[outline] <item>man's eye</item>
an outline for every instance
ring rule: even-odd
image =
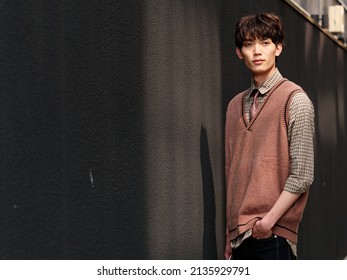
[[[249,43],[244,43],[245,48],[246,47],[248,47],[252,46],[252,43],[248,42]]]

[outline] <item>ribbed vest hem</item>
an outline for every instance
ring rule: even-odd
[[[288,228],[280,226],[281,225],[275,225],[272,230],[273,234],[275,234],[284,238],[285,238],[294,243],[297,244],[297,232],[294,231]]]
[[[257,216],[256,217],[248,218],[248,220],[240,219],[240,221],[237,227],[229,232],[230,241],[234,240],[236,238],[250,229],[252,229],[255,223],[263,217]],[[290,241],[296,244],[297,242],[297,233],[296,228],[298,228],[298,224],[295,228],[295,229],[282,225],[276,224],[272,229],[273,234],[275,234],[289,240]]]

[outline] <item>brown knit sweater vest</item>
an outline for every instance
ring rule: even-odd
[[[282,192],[290,172],[290,157],[287,130],[289,103],[291,98],[295,92],[303,91],[299,86],[285,79],[281,79],[271,90],[264,101],[259,107],[257,113],[252,119],[250,123],[246,120],[243,101],[247,91],[238,94],[229,104],[227,112],[225,135],[226,161],[227,203],[227,228],[231,241],[241,234],[252,228],[255,222],[265,216],[272,207]],[[281,217],[273,228],[273,233],[283,237],[295,243],[297,242],[297,232],[307,200],[307,192],[302,194],[292,207]]]

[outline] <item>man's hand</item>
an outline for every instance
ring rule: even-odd
[[[266,223],[266,220],[264,219],[260,219],[262,220],[258,220],[254,225],[252,231],[252,236],[257,239],[263,239],[268,238],[272,236],[272,228],[270,224]]]
[[[259,220],[254,224],[253,229],[252,236],[257,239],[267,238],[271,237],[272,233],[272,228],[277,222],[296,201],[301,194],[299,193],[291,193],[287,191],[283,190],[281,194],[271,209],[263,218]]]

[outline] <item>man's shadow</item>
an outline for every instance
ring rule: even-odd
[[[206,128],[201,125],[200,138],[200,158],[201,166],[202,182],[203,192],[204,214],[203,244],[203,259],[217,259],[217,249],[215,227],[215,218],[216,214],[215,197],[213,177],[211,164],[209,150],[208,139],[207,135]]]

